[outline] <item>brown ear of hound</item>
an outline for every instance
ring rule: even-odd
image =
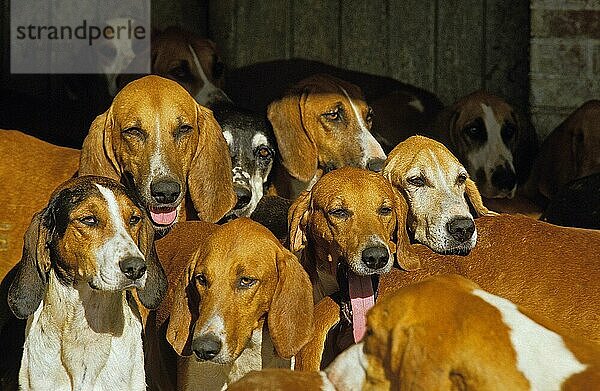
[[[79,164],[79,151],[74,149],[56,146],[15,130],[0,130],[0,174],[3,184],[3,190],[0,194],[0,202],[3,206],[0,210],[0,281],[19,260],[23,247],[23,237],[35,213],[43,209],[52,193],[60,184],[76,175]]]
[[[518,215],[483,216],[475,221],[479,234],[477,246],[466,256],[437,254],[425,247],[413,245],[412,250],[421,262],[421,269],[408,272],[393,268],[389,273],[382,275],[379,284],[379,297],[384,298],[408,285],[438,274],[459,274],[473,281],[492,294],[506,298],[533,314],[552,319],[559,328],[593,343],[600,342],[600,326],[596,320],[600,307],[596,300],[590,300],[590,292],[597,290],[600,273],[596,265],[597,255],[600,251],[600,232],[589,230],[559,227]],[[320,369],[326,335],[330,328],[316,329],[314,337],[297,356],[307,358],[298,360],[296,369]],[[327,305],[324,312],[333,311],[339,319],[339,305],[335,311],[332,305]],[[333,315],[322,315],[331,321]],[[560,265],[561,272],[557,273],[556,265]],[[560,248],[560,253],[554,250]]]
[[[271,103],[268,108],[267,113],[275,134],[283,165],[293,178],[310,186],[318,177],[318,170],[327,171],[345,166],[368,168],[379,171],[386,156],[379,144],[371,134],[372,111],[364,100],[362,92],[357,86],[328,75],[314,75],[299,82],[286,92],[282,98]]]
[[[312,294],[308,277],[293,254],[284,248],[266,228],[246,218],[239,218],[220,226],[191,222],[179,223],[171,233],[159,241],[157,247],[161,261],[165,265],[170,283],[169,292],[162,306],[156,311],[154,340],[161,341],[150,345],[162,348],[148,364],[152,383],[165,381],[156,368],[169,367],[174,369],[175,361],[180,362],[176,378],[170,378],[171,387],[183,384],[199,373],[194,381],[202,387],[220,387],[240,377],[250,369],[269,361],[271,356],[289,359],[306,343],[312,334]],[[205,363],[225,364],[225,378],[218,385],[195,368]],[[181,238],[186,238],[192,251],[180,252]],[[236,364],[237,360],[248,360],[248,354],[257,349],[256,355],[246,365]],[[169,350],[178,354],[178,358],[168,356]],[[197,359],[185,359],[193,354]],[[268,343],[273,346],[269,352]]]

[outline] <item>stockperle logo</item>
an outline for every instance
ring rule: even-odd
[[[113,74],[132,73],[137,74],[150,73],[150,0],[106,0],[99,2],[88,0],[12,0],[10,5],[11,33],[10,50],[11,73],[65,73],[88,74],[92,73]]]

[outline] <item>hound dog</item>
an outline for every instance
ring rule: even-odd
[[[186,390],[219,390],[251,370],[272,366],[289,366],[289,360],[309,338],[312,332],[312,294],[308,277],[295,256],[283,247],[266,228],[246,218],[239,218],[220,226],[197,222],[178,223],[171,233],[158,242],[157,249],[161,261],[166,269],[170,284],[166,300],[147,322],[151,325],[147,332],[149,336],[149,383],[151,388]]]
[[[348,317],[352,319],[354,340],[360,340],[364,332],[364,316],[375,300],[377,276],[389,271],[393,263],[393,254],[397,253],[400,264],[409,267],[413,261],[406,251],[409,245],[408,238],[404,241],[396,239],[398,229],[405,230],[407,213],[406,204],[399,201],[400,197],[388,181],[379,174],[356,168],[346,167],[327,173],[318,181],[310,192],[305,192],[294,202],[288,215],[291,251],[302,251],[301,261],[311,277],[315,303],[325,296],[340,291],[345,298],[349,298]]]
[[[519,184],[524,183],[528,176],[532,162],[537,150],[537,138],[533,129],[512,107],[501,98],[484,91],[476,91],[458,100],[439,115],[430,135],[448,147],[464,165],[485,198],[513,198]]]
[[[136,289],[140,301],[148,308],[156,308],[166,292],[167,280],[163,270],[155,255],[152,223],[141,205],[137,204],[123,186],[108,178],[88,176],[68,180],[54,192],[46,208],[35,215],[26,233],[22,259],[17,266],[8,293],[8,305],[17,318],[27,318],[26,334],[19,375],[20,390],[67,390],[78,389],[111,390],[120,389],[145,390],[145,384],[141,333],[142,323],[136,306],[126,296],[126,290]]]
[[[207,106],[220,102],[231,102],[222,89],[225,66],[220,58],[216,44],[207,38],[203,38],[191,32],[172,25],[163,31],[153,31],[151,46],[151,53],[144,52],[137,55],[133,62],[134,69],[140,69],[138,62],[151,60],[151,69],[152,73],[175,81],[188,91],[200,105]],[[125,73],[118,76],[118,83],[121,88],[131,81],[141,76],[139,75]]]
[[[600,349],[562,330],[553,321],[532,315],[507,299],[488,293],[469,280],[457,275],[434,276],[408,286],[381,300],[368,314],[368,333],[362,342],[346,350],[323,372],[296,372],[295,376],[286,371],[253,372],[231,386],[229,390],[285,390],[302,385],[302,389],[319,390],[393,390],[411,388],[434,390],[500,390],[580,390],[593,389],[600,380]]]
[[[599,123],[600,117],[600,101],[596,100],[586,102],[572,113],[544,140],[534,164],[531,175],[526,185],[526,195],[538,202],[543,207],[547,206],[548,201],[565,185],[569,182],[592,174],[600,172],[600,127]]]
[[[419,244],[411,245],[409,250],[418,267],[410,271],[393,268],[381,277],[377,288],[380,299],[410,284],[438,274],[459,274],[473,281],[492,294],[504,297],[534,314],[554,320],[557,326],[596,344],[600,343],[600,325],[598,321],[600,306],[592,297],[599,291],[600,271],[597,267],[597,256],[600,252],[600,231],[559,227],[523,216],[502,214],[498,216],[484,216],[477,219],[478,243],[468,255],[443,255],[432,252],[429,248]],[[315,335],[296,357],[296,369],[317,370],[340,351],[335,349],[343,346],[343,334],[339,329],[344,325],[343,302],[334,297],[328,297],[315,305],[315,319],[322,319],[315,326]],[[315,237],[326,233],[314,232]]]
[[[262,115],[223,102],[212,107],[215,118],[222,128],[224,137],[228,145],[231,158],[234,190],[237,196],[237,202],[230,214],[234,216],[250,216],[256,208],[271,183],[270,175],[276,155],[277,147],[271,127],[267,119]]]
[[[454,155],[441,143],[423,136],[413,136],[396,146],[388,156],[383,169],[383,175],[404,195],[409,207],[407,226],[412,240],[426,245],[438,253],[451,254],[466,254],[476,245],[477,233],[470,207],[479,215],[494,215],[483,204],[481,196],[476,185],[470,178],[467,171]]]
[[[380,145],[371,134],[372,112],[365,101],[359,87],[328,75],[314,75],[299,82],[287,91],[282,98],[271,103],[268,108],[267,115],[273,127],[283,165],[291,177],[297,181],[291,191],[277,189],[279,195],[295,198],[301,190],[310,189],[317,179],[325,172],[345,166],[355,166],[380,171],[386,156]]]

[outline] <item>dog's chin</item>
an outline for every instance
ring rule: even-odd
[[[89,286],[92,290],[98,291],[117,292],[135,288],[139,289],[144,288],[145,284],[146,277],[144,277],[134,281],[127,279],[119,279],[119,281],[113,282],[108,282],[104,280],[101,276],[95,276],[87,282]]]
[[[473,248],[475,244],[470,240],[462,243],[449,243],[445,241],[441,244],[431,241],[426,241],[420,242],[427,246],[436,253],[444,255],[459,255],[463,256],[468,255]]]

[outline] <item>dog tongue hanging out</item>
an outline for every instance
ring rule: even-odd
[[[168,226],[174,223],[177,217],[177,208],[166,209],[152,208],[150,210],[150,214],[153,222],[158,225]]]

